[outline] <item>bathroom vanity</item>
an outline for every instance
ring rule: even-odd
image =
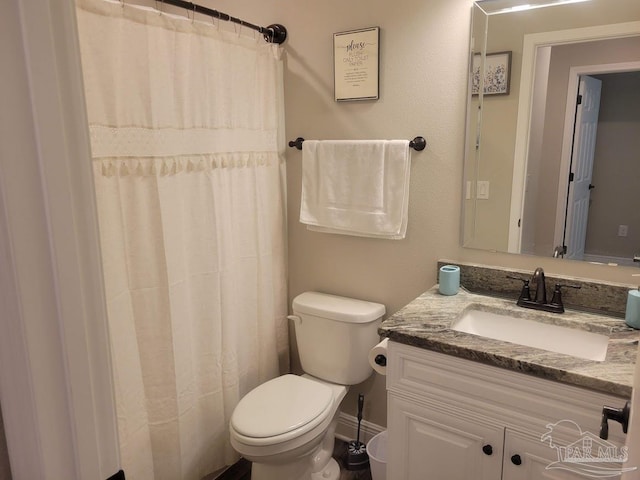
[[[631,396],[634,366],[638,344],[638,332],[626,326],[622,319],[568,310],[563,315],[528,310],[516,306],[515,301],[474,294],[463,290],[453,297],[441,296],[435,286],[382,323],[379,333],[389,338],[387,381],[388,403],[388,479],[468,479],[499,480],[554,478],[562,479],[585,478],[580,472],[630,467],[614,460],[624,457],[625,436],[619,423],[608,421],[608,440],[599,438],[603,406],[622,408]],[[527,333],[522,343],[530,338],[539,343],[537,347],[522,345],[517,338],[509,341],[489,337],[491,330],[480,335],[457,330],[459,320],[472,312],[482,312],[476,320],[482,322],[484,312],[497,318],[498,336],[509,330],[508,324],[529,321],[551,330],[536,338],[535,329]],[[565,346],[577,347],[586,342],[585,349],[564,353]],[[576,332],[574,341],[570,335],[558,343],[554,339]],[[586,358],[599,349],[595,359]]]

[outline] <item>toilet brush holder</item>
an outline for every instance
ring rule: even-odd
[[[362,412],[364,401],[364,395],[359,393],[358,402],[358,408],[357,417],[358,421],[357,432],[357,439],[349,442],[347,448],[346,466],[347,470],[361,470],[369,467],[369,457],[366,450],[366,445],[360,441],[360,433],[362,416]]]

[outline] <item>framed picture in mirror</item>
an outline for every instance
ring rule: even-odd
[[[512,51],[505,51],[487,54],[485,59],[484,72],[483,95],[508,95],[510,91],[511,61]],[[481,82],[480,70],[481,68],[481,54],[474,55],[472,79],[472,94],[477,95],[479,91]]]

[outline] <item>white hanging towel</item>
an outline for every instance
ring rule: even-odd
[[[395,140],[323,141],[305,140],[302,145],[302,190],[300,222],[306,224],[308,229],[330,233],[392,239],[401,239],[405,237],[407,226],[410,168],[409,140]]]

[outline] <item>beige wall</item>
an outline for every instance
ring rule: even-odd
[[[289,298],[307,290],[317,290],[381,302],[391,314],[436,283],[436,262],[439,258],[529,269],[542,265],[548,272],[629,283],[634,270],[591,265],[581,262],[484,252],[460,247],[461,186],[464,145],[466,79],[471,0],[400,0],[393,2],[362,0],[321,2],[276,0],[216,0],[216,8],[265,24],[276,22],[285,24],[290,35],[286,45],[285,88],[287,138],[336,139],[410,138],[423,134],[429,143],[425,151],[413,154],[407,238],[398,242],[308,232],[298,221],[300,204],[301,156],[297,150],[287,151],[289,210]],[[362,103],[334,103],[333,98],[332,33],[369,26],[381,26],[381,93],[379,101]],[[386,400],[384,380],[375,374],[368,382],[353,388],[343,408],[349,413],[355,412],[356,392],[366,393],[365,419],[386,426]]]
[[[466,103],[465,95],[471,0],[398,0],[394,2],[375,0],[324,0],[201,0],[201,3],[263,25],[276,22],[284,24],[290,33],[285,48],[285,90],[287,138],[344,139],[410,138],[423,134],[429,143],[425,151],[413,154],[407,239],[398,241],[370,239],[308,232],[298,221],[301,183],[300,152],[291,148],[287,150],[289,234],[289,298],[307,290],[316,290],[380,302],[386,305],[391,314],[436,283],[436,262],[439,258],[529,269],[542,266],[550,272],[625,282],[630,281],[632,269],[618,269],[575,262],[492,253],[460,248],[461,193]],[[381,26],[380,100],[372,102],[334,103],[333,97],[332,33],[369,26]],[[358,391],[366,394],[364,419],[386,426],[386,400],[384,379],[375,375],[362,385],[353,388],[344,405],[347,412],[354,414]]]
[[[298,222],[300,183],[300,154],[292,149],[288,153],[290,298],[303,291],[313,289],[382,302],[391,314],[436,282],[436,259],[441,258],[528,269],[540,266],[553,273],[629,283],[636,269],[606,267],[566,261],[491,253],[459,247],[466,76],[470,0],[401,0],[390,2],[365,0],[312,2],[308,0],[200,0],[204,4],[264,24],[278,21],[288,26],[290,37],[286,45],[286,70],[285,74],[287,135],[290,139],[300,135],[310,138],[411,138],[415,135],[425,135],[429,144],[425,152],[413,154],[408,236],[404,241],[388,241],[326,235],[306,231]],[[333,103],[331,37],[333,32],[379,24],[382,30],[381,53],[381,98],[376,102],[340,104]],[[386,401],[383,378],[375,377],[354,389],[344,410],[354,412],[354,392],[362,391],[367,394],[365,418],[381,425],[386,425]],[[0,448],[0,480],[9,471],[4,448]],[[0,420],[0,445],[4,444],[3,428]]]
[[[289,298],[307,290],[316,290],[380,302],[392,313],[435,283],[435,268],[438,257],[454,256],[458,250],[464,133],[466,75],[471,0],[403,0],[399,2],[360,0],[347,2],[334,0],[320,2],[271,0],[215,1],[216,7],[266,24],[277,21],[286,25],[290,36],[286,46],[285,90],[287,138],[330,139],[408,139],[422,134],[428,141],[426,151],[412,153],[408,238],[400,241],[367,239],[310,232],[298,222],[300,203],[301,153],[291,148],[287,152],[289,210]],[[371,102],[334,103],[332,33],[369,26],[381,26],[380,100]],[[353,389],[345,404],[347,411],[354,412],[358,392],[365,393],[365,419],[382,425],[386,425],[386,403],[384,379],[375,375],[366,383]]]

